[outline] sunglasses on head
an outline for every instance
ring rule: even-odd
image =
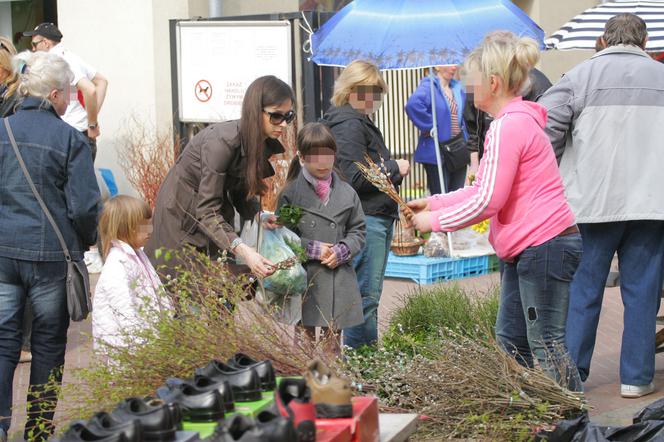
[[[263,111],[269,115],[269,119],[270,123],[274,125],[278,125],[285,121],[288,125],[294,120],[295,116],[295,111],[291,110],[285,113],[275,112]]]
[[[9,48],[2,42],[0,42],[0,49],[4,49],[5,50],[11,54],[11,52]]]

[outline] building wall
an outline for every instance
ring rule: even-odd
[[[536,22],[544,29],[546,37],[550,35],[556,31],[572,18],[587,9],[602,2],[598,0],[568,0],[562,1],[540,0],[512,0],[521,8]],[[593,51],[584,51],[580,50],[566,51],[551,50],[543,52],[541,60],[540,68],[554,84],[561,75],[579,63],[593,55]]]
[[[111,168],[115,174],[120,193],[135,193],[125,178],[117,161],[117,150],[125,136],[128,120],[133,117],[147,126],[161,130],[169,130],[172,122],[169,34],[169,19],[186,18],[207,13],[207,0],[58,0],[59,27],[63,34],[63,44],[81,57],[106,77],[109,82],[108,92],[99,119],[101,134],[98,143],[97,167]]]
[[[290,12],[297,12],[299,7],[298,0],[217,0],[221,7],[222,16],[233,16]]]
[[[12,21],[11,2],[0,2],[0,35],[6,36],[11,38],[13,34]]]

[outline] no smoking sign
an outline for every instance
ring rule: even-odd
[[[201,102],[206,102],[210,100],[212,96],[212,87],[210,83],[206,80],[201,80],[196,83],[195,88],[195,95],[197,99]]]

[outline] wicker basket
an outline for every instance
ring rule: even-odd
[[[424,241],[418,238],[414,241],[406,242],[397,242],[393,241],[391,244],[391,249],[394,254],[398,256],[409,256],[416,255]]]

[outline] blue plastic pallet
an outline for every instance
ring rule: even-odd
[[[419,284],[430,284],[438,281],[458,279],[473,276],[482,275],[488,273],[489,261],[488,256],[475,257],[469,258],[430,258],[421,254],[413,256],[398,256],[390,252],[387,265],[385,276],[388,277],[412,279]]]

